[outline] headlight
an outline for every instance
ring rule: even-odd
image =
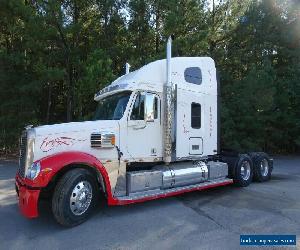
[[[33,163],[27,170],[26,175],[27,178],[32,179],[32,180],[36,178],[40,172],[40,164],[38,161],[37,163]]]
[[[27,173],[29,169],[33,163],[34,158],[34,154],[35,138],[35,130],[33,129],[28,129],[27,132],[27,148],[26,153],[25,170],[25,174],[27,177]]]

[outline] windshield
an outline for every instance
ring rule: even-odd
[[[118,120],[122,118],[124,113],[131,94],[131,91],[123,91],[125,92],[118,93],[107,97],[99,101],[94,117],[94,120]]]

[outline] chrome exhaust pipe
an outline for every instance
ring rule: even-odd
[[[164,103],[165,108],[164,109],[165,113],[164,134],[164,161],[167,165],[171,162],[172,148],[172,133],[173,111],[173,106],[174,108],[173,99],[173,86],[171,78],[171,57],[172,43],[172,39],[173,38],[169,37],[167,43],[167,45],[166,74],[165,99]]]
[[[128,74],[130,71],[130,67],[131,67],[129,63],[126,62],[125,67],[125,74]]]

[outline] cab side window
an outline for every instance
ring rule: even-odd
[[[144,109],[145,95],[139,93],[136,98],[135,103],[134,103],[130,118],[132,120],[144,120]]]
[[[158,99],[156,96],[154,99],[154,119],[157,119],[158,117]]]

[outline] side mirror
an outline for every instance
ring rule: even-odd
[[[144,120],[147,122],[153,122],[154,120],[154,98],[155,98],[154,94],[148,93],[146,93],[145,96],[144,114]]]

